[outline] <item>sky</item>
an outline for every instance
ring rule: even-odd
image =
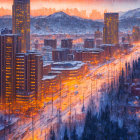
[[[60,10],[69,8],[72,9],[76,8],[81,11],[82,10],[86,10],[87,13],[90,13],[93,9],[99,11],[100,13],[104,13],[105,10],[109,12],[114,12],[127,11],[131,9],[140,8],[140,0],[31,0],[31,11],[46,8],[54,8],[56,10]],[[3,7],[4,9],[8,9],[11,10],[12,8],[12,6],[13,0],[0,0],[0,8]]]

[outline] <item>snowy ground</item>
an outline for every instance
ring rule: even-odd
[[[40,140],[44,139],[47,134],[48,134],[51,127],[52,126],[57,127],[61,119],[64,122],[69,122],[70,117],[74,119],[76,116],[81,115],[81,117],[84,113],[82,110],[83,106],[85,107],[85,112],[86,112],[89,102],[92,96],[96,102],[95,101],[98,110],[99,107],[100,97],[102,97],[100,90],[106,89],[111,82],[113,80],[117,78],[118,78],[119,74],[120,73],[122,68],[125,68],[125,63],[128,62],[132,63],[133,60],[137,59],[140,55],[139,50],[140,52],[140,49],[135,47],[129,55],[121,56],[120,59],[112,60],[107,63],[98,66],[91,69],[89,73],[79,82],[75,85],[69,85],[68,84],[67,89],[62,89],[66,91],[67,91],[66,96],[62,97],[61,97],[54,102],[53,103],[49,103],[40,113],[32,118],[27,118],[20,121],[16,128],[13,128],[14,133],[8,136],[10,140],[11,139],[18,139],[31,140],[34,136],[34,139]],[[61,107],[61,113],[58,112]],[[103,101],[106,98],[102,98]],[[61,100],[61,105],[60,103]]]

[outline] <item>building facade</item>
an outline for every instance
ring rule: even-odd
[[[73,41],[72,39],[63,39],[65,40],[61,40],[61,48],[63,48],[72,49]]]
[[[103,43],[106,44],[118,44],[119,42],[119,14],[117,13],[105,13],[104,16],[104,22],[103,37]]]
[[[16,56],[16,93],[22,93],[24,94],[27,90],[27,86],[26,84],[28,80],[27,77],[28,77],[27,74],[27,66],[28,68],[27,63],[27,55],[24,53],[17,53]]]
[[[15,79],[16,81],[15,77],[16,73],[15,72],[15,67],[16,63],[15,61],[16,53],[19,51],[21,40],[20,36],[11,34],[12,35],[1,35],[0,38],[0,84],[1,82],[0,88],[1,102],[7,103],[8,102],[13,102],[15,99]]]
[[[41,55],[37,53],[33,52],[30,52],[26,54],[28,55],[27,58],[28,56],[27,61],[27,66],[28,64],[27,70],[27,74],[29,74],[28,77],[27,85],[28,87],[28,91],[32,92],[33,90],[35,93],[35,97],[37,100],[40,96],[41,92],[41,82],[43,75],[43,60]]]
[[[36,98],[37,100],[40,95],[38,94],[41,94],[41,82],[43,75],[43,65],[42,56],[37,53],[33,52],[29,52],[27,53],[17,53],[16,56],[16,95],[17,97],[22,96],[23,98],[27,96],[30,93],[34,93],[35,100]]]
[[[94,48],[95,43],[94,40],[95,39],[85,39],[84,42],[84,48]]]
[[[104,52],[102,49],[96,48],[95,49],[91,49],[77,50],[75,53],[75,60],[78,61],[82,61],[86,63],[97,64],[101,62],[103,62]]]
[[[21,51],[22,53],[26,53],[28,49],[29,51],[30,49],[30,0],[14,0],[13,6],[12,9],[12,29],[14,34],[20,34],[22,36],[21,45]]]
[[[55,61],[67,61],[68,59],[68,54],[70,54],[70,50],[69,49],[59,48],[60,49],[56,49],[52,51],[52,60]]]
[[[94,37],[95,39],[102,38],[102,33],[99,29],[99,27],[96,32],[95,30]]]
[[[45,46],[49,46],[53,49],[56,49],[57,47],[57,40],[56,39],[52,40],[54,39],[46,39],[44,40],[44,44]]]

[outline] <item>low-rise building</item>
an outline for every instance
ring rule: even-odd
[[[97,38],[96,41],[96,45],[97,49],[101,44],[102,46],[103,42],[102,38]]]
[[[130,48],[132,48],[134,46],[128,43],[123,43],[122,45],[121,43],[120,50],[121,48],[121,53],[126,54],[128,54],[130,52]]]
[[[48,102],[49,102],[58,98],[59,94],[60,86],[60,77],[61,76],[57,75],[47,74],[49,75],[44,75],[42,79],[42,97]]]
[[[94,64],[98,64],[99,62],[103,62],[104,51],[103,50],[98,48],[93,48],[95,49],[82,49],[76,50],[75,55],[75,60],[78,61],[88,62]]]
[[[44,63],[43,66],[43,75],[47,75],[51,70],[51,63]]]
[[[55,39],[45,39],[44,42],[45,47],[46,46],[50,46],[52,49],[56,49],[57,47],[57,40]]]
[[[119,55],[120,51],[119,50],[120,47],[117,43],[116,45],[112,44],[103,44],[98,47],[104,50],[104,55],[106,60],[109,60],[111,57],[115,57]]]
[[[85,74],[87,71],[87,67],[85,66],[88,66],[84,63],[80,61],[68,61],[66,62],[56,62],[52,64],[52,66],[51,70],[54,71],[60,71],[62,72],[61,77],[61,79],[64,79],[71,80],[69,79],[74,80],[78,80],[82,78]]]
[[[73,49],[72,48],[73,44],[73,40],[71,39],[65,39],[61,40],[61,48]]]
[[[70,54],[70,49],[62,48],[58,48],[60,49],[56,49],[52,51],[52,60],[57,62],[58,60],[58,62],[61,61],[67,61],[68,59],[68,54]]]
[[[94,48],[95,44],[94,39],[85,39],[84,42],[84,48]]]

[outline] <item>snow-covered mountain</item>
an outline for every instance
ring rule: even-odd
[[[31,17],[31,33],[43,34],[58,33],[93,33],[97,28],[98,27],[102,28],[103,27],[103,23],[101,22],[85,19],[83,19],[79,17],[74,16],[70,16],[63,12],[59,12],[52,14],[53,15],[45,16]],[[10,28],[12,27],[12,22],[11,18],[5,18],[1,17],[0,20],[0,29],[7,27]]]
[[[5,16],[1,17],[0,18],[0,30],[6,28],[12,29],[12,19],[9,15],[9,17]]]
[[[102,31],[103,25],[103,21],[96,21],[85,19],[78,17],[74,16],[70,16],[63,12],[58,12],[51,15],[47,16],[45,16],[31,17],[31,33],[38,34],[45,34],[64,33],[92,33],[99,27]],[[131,30],[134,25],[136,25],[140,26],[140,8],[138,9],[133,10],[123,13],[121,13],[120,20],[120,30]],[[11,16],[8,16],[4,17],[0,17],[0,29],[7,28],[11,29],[12,27],[12,20]]]
[[[125,30],[129,30],[133,28],[133,26],[140,26],[140,8],[136,8],[138,9],[131,10],[124,13],[120,16],[120,29]]]
[[[47,17],[38,17],[32,18],[31,23],[31,27],[32,33],[37,33],[35,32],[42,33],[49,33],[51,32],[56,33],[93,33],[95,29],[97,29],[98,26],[102,28],[103,27],[103,23],[101,22],[95,21],[84,19],[74,16],[70,16],[66,14],[63,12],[60,12],[53,14]]]
[[[120,17],[120,19],[124,19],[133,18],[140,18],[140,8],[136,8],[138,9],[130,10],[128,11],[123,13]]]

